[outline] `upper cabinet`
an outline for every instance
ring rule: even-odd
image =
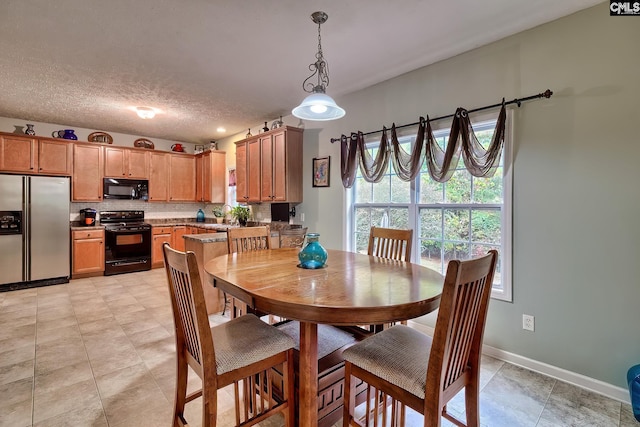
[[[73,151],[73,167],[74,171],[72,181],[72,201],[89,201],[93,202],[102,201],[103,197],[103,146],[92,144],[75,143]]]
[[[65,140],[47,139],[40,139],[38,146],[38,169],[39,173],[50,175],[61,175],[68,176],[72,175],[73,169],[73,144]]]
[[[170,154],[165,152],[150,152],[149,169],[149,201],[156,202],[168,200],[169,188],[169,158]]]
[[[109,146],[104,148],[104,171],[105,177],[120,178],[143,179],[149,179],[148,167],[149,163],[149,152],[145,150],[138,150],[129,148]]]
[[[236,143],[237,201],[246,203],[255,202],[281,202],[298,203],[302,202],[302,152],[303,130],[296,128],[285,126]]]
[[[43,139],[11,134],[0,134],[0,171],[7,172],[15,172],[31,174],[64,175],[69,177],[72,173],[72,158],[73,144],[65,140]]]
[[[226,153],[222,151],[217,151],[209,151],[196,155],[196,201],[214,203],[225,203],[226,197]]]
[[[187,154],[171,154],[169,157],[169,202],[192,202],[196,200],[196,163],[195,156]]]

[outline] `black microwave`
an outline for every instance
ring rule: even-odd
[[[103,183],[103,199],[116,199],[141,200],[148,201],[148,180],[121,179],[113,178],[104,178]]]

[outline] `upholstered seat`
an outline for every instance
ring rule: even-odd
[[[345,361],[345,388],[343,422],[344,426],[377,424],[379,416],[385,422],[387,418],[386,404],[391,403],[390,420],[393,426],[404,425],[405,405],[424,415],[424,427],[441,426],[441,416],[459,426],[466,425],[446,411],[446,405],[460,390],[465,389],[466,419],[468,427],[479,427],[479,380],[480,356],[486,316],[498,253],[493,249],[487,256],[465,261],[450,260],[444,283],[433,339],[404,325],[397,325],[373,335],[345,350],[343,354]],[[358,382],[354,377],[368,383],[370,389],[365,411],[364,424],[354,417],[356,403],[353,394],[352,385]]]

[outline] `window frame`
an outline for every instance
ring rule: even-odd
[[[501,288],[492,288],[491,298],[508,302],[513,302],[512,264],[513,226],[513,140],[514,133],[513,124],[513,110],[508,108],[506,112],[505,135],[502,157],[503,179],[503,204],[478,204],[478,206],[501,207],[501,243],[499,252],[501,258]],[[345,228],[347,238],[343,245],[347,251],[356,251],[355,239],[356,233],[355,212],[357,207],[367,206],[373,208],[408,208],[408,220],[414,230],[418,230],[420,209],[430,204],[419,203],[418,197],[420,174],[410,184],[410,203],[394,203],[390,201],[385,203],[372,203],[361,204],[355,203],[356,184],[345,192],[346,217]],[[472,123],[479,123],[497,120],[498,111],[471,114]],[[420,239],[414,237],[412,244],[411,253],[412,260],[418,260],[420,254],[418,247]],[[450,130],[443,122],[432,124],[435,134]],[[444,208],[461,206],[461,204],[440,203],[437,207]],[[380,139],[375,139],[366,144],[373,145],[378,143]],[[472,203],[462,204],[463,209],[469,209]]]

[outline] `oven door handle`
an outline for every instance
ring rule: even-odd
[[[114,265],[120,266],[133,265],[140,264],[144,264],[148,263],[148,260],[145,259],[143,260],[132,261],[126,262],[119,261],[111,263]]]

